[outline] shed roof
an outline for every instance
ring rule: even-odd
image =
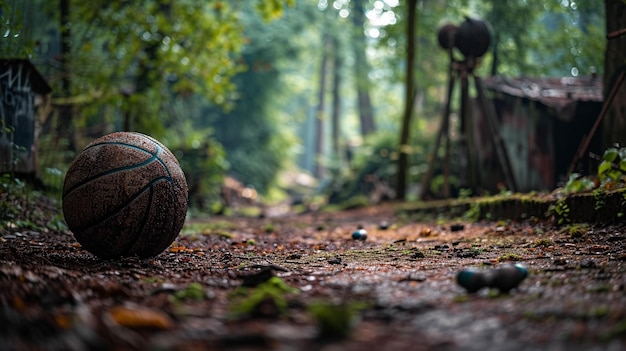
[[[28,69],[32,79],[31,83],[32,85],[31,87],[35,93],[42,95],[50,93],[52,90],[46,81],[29,59],[0,59],[0,71],[4,71],[8,66],[12,66],[22,64]]]
[[[602,80],[596,77],[584,77],[576,78],[572,77],[554,78],[510,78],[498,76],[490,77],[484,79],[484,84],[486,88],[492,91],[498,92],[517,97],[539,102],[548,107],[555,109],[558,116],[566,120],[571,120],[576,106],[578,102],[602,102],[603,98],[602,91],[603,87]]]

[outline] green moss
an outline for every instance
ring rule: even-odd
[[[271,223],[267,223],[264,227],[264,231],[267,233],[271,233],[275,231],[275,226]]]
[[[500,262],[511,261],[518,261],[522,259],[521,255],[513,253],[507,253],[502,255],[498,258],[499,263]]]
[[[601,306],[595,307],[589,310],[584,317],[586,318],[593,319],[601,318],[606,317],[609,313],[609,308],[605,305]]]
[[[589,226],[590,225],[582,223],[584,224],[574,224],[563,228],[561,232],[566,233],[569,237],[574,238],[580,238],[586,234],[589,230]]]
[[[262,305],[269,302],[273,304],[278,314],[284,315],[287,311],[288,305],[287,298],[288,294],[294,294],[299,292],[299,290],[291,287],[278,277],[273,277],[254,288],[240,287],[233,292],[231,296],[233,303],[231,307],[231,311],[235,317],[241,317],[253,315],[260,312],[259,309]]]
[[[319,302],[314,302],[309,305],[307,309],[316,321],[319,329],[319,336],[322,338],[340,339],[349,336],[352,330],[355,319],[358,312],[366,307],[365,304],[356,302],[346,302],[338,304],[324,301]]]
[[[543,238],[535,241],[533,244],[534,247],[546,247],[553,246],[554,244],[554,242],[549,238]]]
[[[216,232],[232,230],[237,228],[237,224],[231,221],[223,221],[219,221],[203,222],[193,222],[185,224],[183,228],[181,233],[182,235],[197,234],[213,234]]]
[[[190,284],[185,289],[177,291],[172,295],[172,298],[175,303],[179,303],[185,300],[193,300],[200,301],[206,299],[206,294],[203,286],[200,283],[194,282]]]

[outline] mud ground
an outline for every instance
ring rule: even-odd
[[[4,229],[0,230],[0,350],[469,350],[626,350],[626,226],[568,225],[558,227],[548,222],[468,222],[436,218],[415,220],[390,204],[350,211],[262,218],[217,217],[188,220],[185,228],[168,250],[151,259],[128,258],[104,261],[83,250],[68,231]],[[456,273],[468,266],[490,271],[511,260],[527,267],[529,276],[507,295],[486,287],[471,295],[455,282]],[[352,232],[361,227],[367,231],[367,240],[352,240]]]

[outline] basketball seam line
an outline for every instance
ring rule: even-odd
[[[143,216],[142,217],[140,227],[141,228],[137,234],[136,232],[135,238],[131,244],[129,243],[128,247],[124,252],[122,256],[127,256],[135,247],[137,243],[143,236],[146,224],[152,208],[154,191],[153,187],[151,185],[149,195],[148,204]]]
[[[171,174],[167,166],[158,156],[162,149],[161,147],[157,145],[156,153],[149,152],[149,151],[135,146],[133,145],[116,142],[108,142],[106,143],[100,143],[92,146],[89,148],[96,146],[106,144],[114,144],[128,146],[147,153],[152,156],[144,161],[140,163],[122,167],[115,168],[88,178],[76,184],[65,192],[64,191],[63,198],[75,190],[96,179],[118,172],[137,168],[142,167],[153,162],[155,159],[162,165],[164,169],[167,174],[168,178],[172,179]]]
[[[162,181],[166,181],[173,182],[173,179],[170,177],[161,176],[161,177],[155,179],[144,187],[140,191],[136,192],[134,196],[128,199],[124,204],[113,209],[110,213],[106,215],[100,220],[93,223],[89,223],[85,225],[80,228],[75,229],[76,232],[81,233],[85,230],[93,226],[96,226],[107,220],[116,214],[127,206],[148,190],[152,188],[155,184]]]
[[[117,142],[113,141],[109,142],[101,142],[90,146],[86,149],[101,145],[119,145],[126,146],[142,151],[151,155],[164,167],[169,176],[171,176],[169,169],[165,163],[158,155],[163,151],[163,147],[153,140],[151,140],[156,147],[156,151],[153,153],[136,145],[131,144],[122,142]]]

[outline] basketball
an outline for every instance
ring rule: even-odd
[[[84,148],[76,157],[70,166],[65,177],[62,196],[62,208],[67,225],[83,248],[101,258],[115,258],[127,256],[137,256],[142,258],[153,257],[164,251],[174,240],[182,228],[185,220],[187,209],[188,189],[185,176],[177,160],[170,150],[154,138],[143,134],[131,132],[116,132],[96,139]]]

